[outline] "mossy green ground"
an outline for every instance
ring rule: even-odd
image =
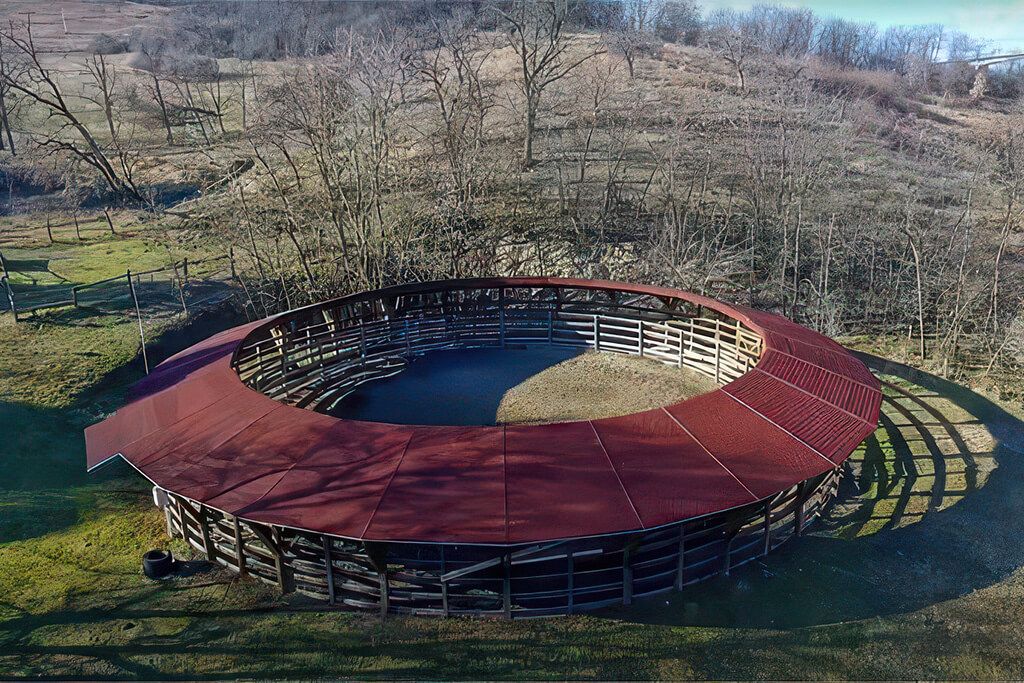
[[[0,316],[0,428],[4,477],[0,478],[0,677],[101,678],[307,677],[416,678],[1018,678],[1024,676],[1024,432],[1019,419],[978,394],[896,364],[879,368],[888,385],[880,429],[854,455],[837,504],[811,534],[764,559],[677,595],[661,596],[593,615],[519,622],[393,618],[382,624],[375,617],[323,610],[300,596],[280,597],[270,588],[220,570],[193,569],[192,575],[154,584],[141,576],[141,553],[166,543],[162,516],[152,505],[146,483],[121,463],[86,476],[81,429],[118,405],[126,387],[141,376],[133,319],[64,311],[13,324],[9,315]],[[166,331],[153,352],[163,356],[233,321],[218,319]],[[90,259],[106,252],[75,251],[93,276],[107,266]],[[145,246],[124,244],[117,248],[131,253]]]

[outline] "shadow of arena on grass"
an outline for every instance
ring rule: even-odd
[[[128,388],[142,377],[141,361],[137,358],[105,374],[97,383],[77,397],[71,407],[58,409],[0,400],[0,428],[4,474],[0,479],[0,543],[32,538],[63,529],[77,523],[82,513],[95,504],[97,493],[126,488],[134,494],[142,491],[148,499],[148,485],[128,464],[118,459],[90,475],[85,472],[84,428],[120,406]],[[185,326],[168,329],[147,345],[150,360],[154,365],[170,355],[221,330],[244,321],[235,316],[218,313],[198,316]],[[72,307],[39,316],[27,324],[62,325],[91,325],[87,313]]]
[[[997,583],[1024,563],[1024,423],[991,401],[966,388],[899,363],[859,353],[883,382],[882,413],[878,429],[850,458],[836,502],[803,538],[790,541],[771,555],[678,594],[638,601],[631,607],[605,610],[602,616],[642,623],[749,628],[790,628],[826,624],[913,611]]]

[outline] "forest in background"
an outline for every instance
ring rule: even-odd
[[[71,49],[58,26],[34,24],[32,15],[13,15],[0,33],[0,209],[29,219],[101,206],[132,208],[163,226],[168,241],[236,249],[249,314],[257,316],[357,290],[404,281],[452,277],[538,274],[612,278],[671,285],[779,312],[832,336],[858,334],[897,341],[912,360],[955,378],[1002,378],[1011,392],[1024,357],[1024,243],[1024,72],[1020,61],[978,70],[968,62],[990,53],[984,41],[939,26],[879,27],[772,5],[710,13],[689,2],[630,0],[626,2],[364,3],[172,3],[149,19]]]

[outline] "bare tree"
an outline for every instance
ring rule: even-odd
[[[733,10],[718,10],[709,18],[707,30],[707,45],[729,63],[734,71],[737,84],[741,91],[746,88],[746,77],[745,72],[748,58],[757,47],[749,24],[743,16]]]
[[[562,79],[587,60],[603,52],[603,50],[580,50],[569,34],[567,23],[569,8],[567,0],[549,0],[543,1],[517,0],[507,9],[496,9],[505,23],[507,44],[516,52],[519,64],[519,76],[516,83],[523,97],[524,146],[521,166],[525,169],[534,166],[534,143],[538,114],[543,94],[550,85]]]
[[[136,186],[131,174],[131,166],[126,156],[113,160],[66,98],[55,74],[41,62],[40,53],[34,42],[30,21],[19,33],[12,24],[3,36],[4,43],[11,46],[23,65],[23,70],[9,70],[0,72],[0,78],[9,90],[20,93],[47,112],[48,118],[59,122],[56,130],[39,128],[33,136],[36,143],[52,151],[66,154],[95,168],[113,193],[135,201],[142,201],[143,197]]]
[[[6,44],[3,35],[0,33],[0,150],[4,150],[4,136],[6,132],[6,140],[12,156],[16,154],[15,146],[10,124],[10,100],[8,93],[10,89],[8,82],[18,77],[13,74],[13,67],[10,63],[10,59],[5,57]]]

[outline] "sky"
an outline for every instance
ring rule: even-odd
[[[808,7],[818,14],[826,16],[831,15],[853,20],[874,22],[883,28],[893,25],[938,23],[990,41],[994,52],[1024,50],[1024,0],[849,0],[845,2],[834,0],[767,0],[766,4]],[[705,9],[730,8],[744,10],[758,3],[754,0],[698,0]]]

